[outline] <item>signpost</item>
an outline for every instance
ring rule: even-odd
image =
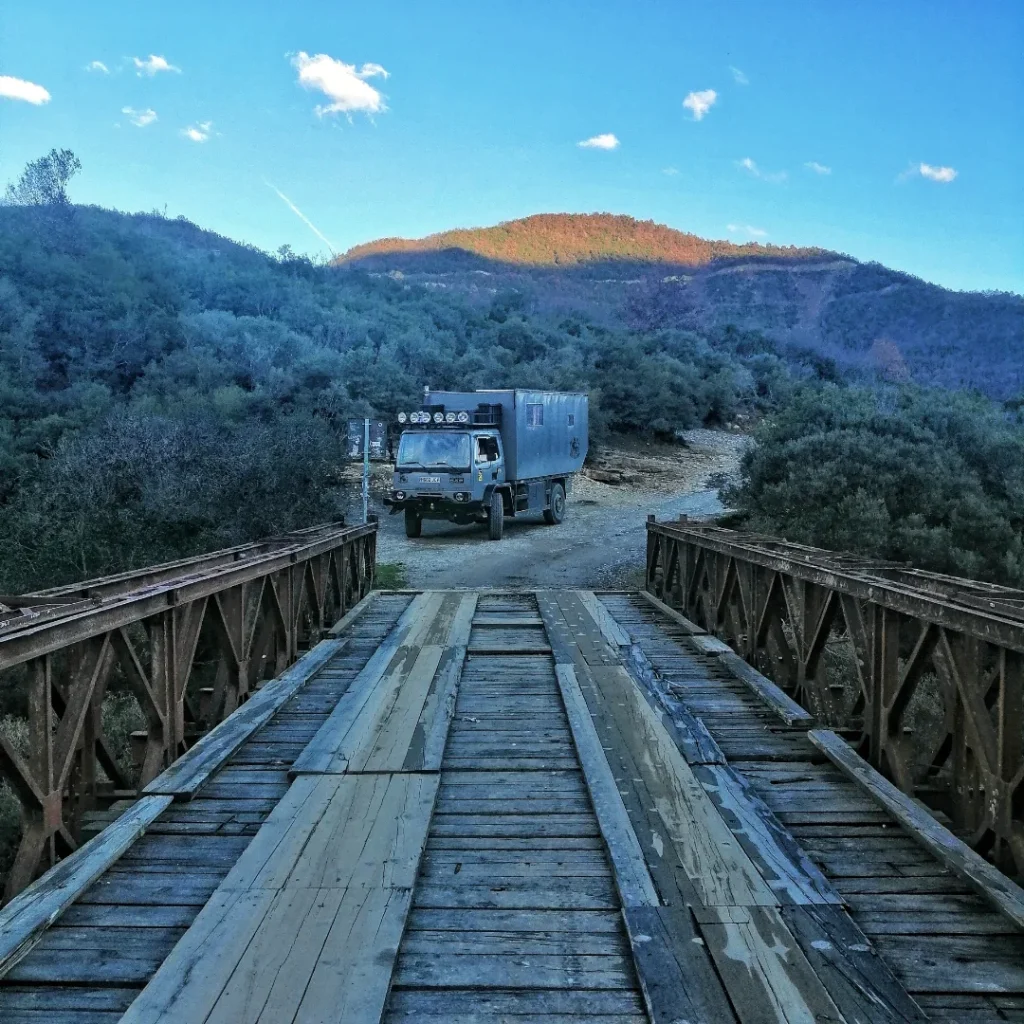
[[[362,487],[363,522],[368,522],[369,482],[370,461],[385,461],[387,457],[387,426],[385,422],[366,419],[348,421],[347,454],[350,459],[361,458],[363,462]]]

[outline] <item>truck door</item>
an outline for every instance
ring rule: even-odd
[[[475,470],[478,482],[482,482],[486,486],[491,484],[504,482],[504,470],[503,457],[500,440],[497,436],[485,435],[478,435],[475,444]]]

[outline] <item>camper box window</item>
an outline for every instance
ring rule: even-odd
[[[543,416],[544,408],[542,404],[528,404],[526,408],[527,417],[526,418],[527,426],[539,426],[543,425]]]

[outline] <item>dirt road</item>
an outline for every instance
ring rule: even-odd
[[[380,563],[402,563],[410,588],[541,587],[589,588],[636,584],[641,577],[645,548],[645,523],[648,513],[662,518],[715,515],[723,508],[712,482],[735,473],[747,439],[740,435],[700,430],[687,433],[687,447],[649,444],[605,451],[595,465],[594,474],[623,482],[611,484],[581,476],[568,502],[566,519],[560,526],[547,526],[540,516],[506,521],[503,541],[489,542],[484,528],[426,521],[421,539],[406,539],[401,515],[392,517],[376,500],[372,503],[381,520],[378,556]]]

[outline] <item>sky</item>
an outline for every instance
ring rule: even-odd
[[[417,237],[450,228],[488,225],[538,212],[613,212],[656,221],[705,237],[824,247],[881,263],[955,289],[1024,291],[1024,1],[1011,0],[460,0],[351,2],[318,0],[178,0],[174,3],[47,0],[45,4],[7,3],[0,6],[0,184],[15,179],[26,162],[56,147],[73,149],[84,167],[71,186],[73,200],[132,211],[159,210],[272,252],[285,243],[302,253],[325,254],[383,236]]]

